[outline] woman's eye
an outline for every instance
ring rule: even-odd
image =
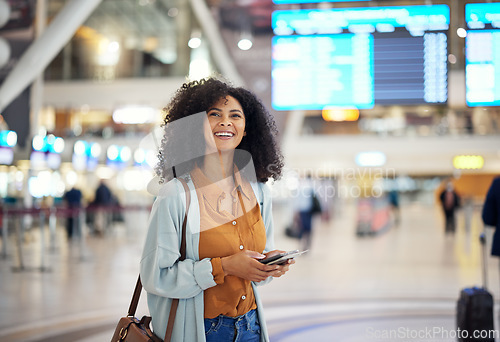
[[[215,112],[212,112],[207,115],[211,116],[220,116],[219,113]]]

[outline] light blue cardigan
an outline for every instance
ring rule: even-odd
[[[182,224],[186,208],[186,199],[183,186],[179,180],[173,179],[162,187],[159,195],[155,201],[149,219],[147,235],[140,266],[140,274],[143,286],[147,293],[148,305],[152,319],[153,330],[158,337],[163,338],[165,334],[172,298],[180,298],[173,330],[172,341],[205,342],[204,319],[204,290],[216,285],[213,277],[210,259],[199,260],[200,214],[198,201],[192,180],[188,179],[188,184],[191,194],[191,199],[187,222],[186,235],[186,260],[179,262]],[[264,183],[251,183],[254,192],[260,205],[266,231],[266,243],[265,252],[274,250],[273,227],[270,191]],[[256,283],[251,283],[254,291],[261,328],[261,342],[269,341],[261,300],[256,288]],[[257,284],[268,283],[273,277]]]

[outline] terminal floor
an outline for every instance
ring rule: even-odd
[[[481,250],[477,236],[483,229],[478,211],[474,211],[470,223],[466,228],[463,213],[459,214],[457,233],[453,235],[443,234],[443,217],[437,207],[417,203],[403,206],[401,224],[373,237],[357,237],[355,233],[356,212],[354,204],[346,204],[337,209],[329,222],[316,221],[312,248],[309,254],[299,258],[288,274],[261,288],[270,335],[273,342],[318,341],[455,341],[455,305],[461,288],[481,283]],[[110,341],[116,322],[126,313],[137,276],[147,217],[146,211],[125,214],[126,223],[115,224],[106,235],[101,237],[89,236],[82,241],[67,241],[61,222],[58,226],[54,245],[49,244],[48,231],[44,231],[46,252],[41,259],[41,232],[36,226],[26,233],[23,240],[23,269],[19,269],[20,261],[14,233],[8,238],[8,257],[0,260],[0,341],[7,342],[64,342],[69,341],[92,342]],[[295,249],[298,242],[283,235],[283,228],[289,219],[285,206],[275,205],[276,245],[282,249]],[[498,260],[488,257],[489,286],[496,299],[500,298],[499,271]],[[147,314],[144,292],[137,315]]]

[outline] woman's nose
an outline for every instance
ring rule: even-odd
[[[219,123],[220,126],[230,126],[232,125],[231,121],[227,118],[222,118]]]

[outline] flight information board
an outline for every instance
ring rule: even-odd
[[[473,4],[466,4],[465,10],[468,29],[466,40],[466,99],[467,105],[471,107],[482,106],[496,106],[500,105],[500,3],[477,3]]]
[[[366,34],[346,34],[342,35],[300,36],[273,37],[273,53],[274,59],[272,75],[273,81],[273,101],[275,109],[289,109],[293,108],[308,109],[318,109],[318,104],[321,104],[321,108],[328,106],[351,106],[355,103],[357,108],[370,108],[374,106],[373,85],[373,37]]]
[[[370,108],[377,104],[430,104],[447,103],[447,33],[449,25],[449,8],[445,5],[378,7],[319,10],[315,9],[274,11],[273,15],[272,72],[272,106],[277,110],[307,109],[320,110],[329,106],[340,107]]]

